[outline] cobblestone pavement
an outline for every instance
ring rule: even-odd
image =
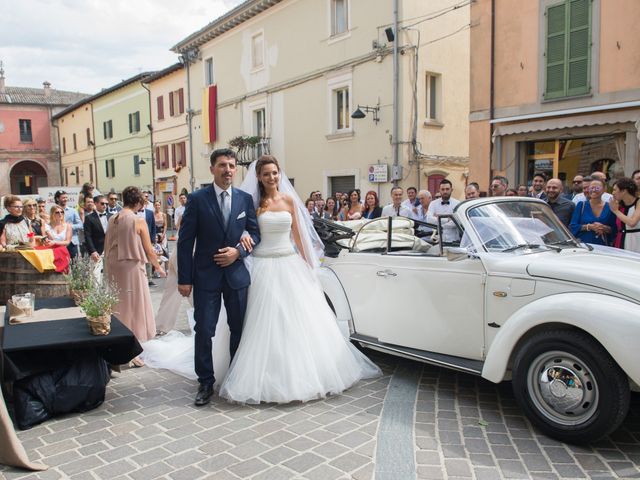
[[[173,374],[147,368],[124,370],[108,385],[106,402],[94,411],[57,418],[19,434],[31,458],[47,463],[51,469],[36,474],[0,466],[0,478],[49,479],[67,478],[80,479],[241,479],[358,479],[471,478],[482,479],[525,478],[621,478],[640,477],[640,394],[633,395],[630,416],[613,436],[590,447],[568,446],[543,436],[530,426],[515,402],[508,383],[496,386],[480,378],[368,351],[372,359],[385,371],[382,378],[362,382],[342,395],[304,404],[247,406],[230,405],[217,398],[206,408],[193,407],[196,383]],[[162,280],[152,289],[154,304],[159,305]],[[404,382],[409,390],[394,390]],[[183,316],[178,327],[187,327]]]

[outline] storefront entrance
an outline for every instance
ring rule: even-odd
[[[624,141],[624,135],[612,135],[593,137],[549,140],[530,142],[526,142],[525,147],[526,154],[524,167],[520,177],[530,186],[535,173],[542,172],[549,178],[559,178],[564,181],[572,179],[576,175],[588,175],[595,171],[601,171],[606,174],[608,179],[621,178],[624,174],[621,163],[625,146]]]

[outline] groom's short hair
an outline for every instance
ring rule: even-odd
[[[236,154],[232,149],[226,148],[220,148],[222,149],[217,149],[212,152],[210,156],[210,163],[213,167],[216,163],[218,158],[224,156],[231,158],[236,159]]]

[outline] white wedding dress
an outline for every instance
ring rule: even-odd
[[[327,303],[320,285],[311,268],[295,251],[291,239],[291,213],[284,211],[266,211],[258,217],[261,241],[252,253],[253,262],[246,315],[240,345],[221,387],[220,396],[234,402],[245,403],[306,401],[342,392],[363,378],[371,378],[381,375],[380,369],[357,349],[341,334],[334,315]]]
[[[333,313],[327,303],[320,285],[311,267],[297,254],[291,241],[291,213],[284,211],[266,211],[258,217],[262,241],[252,252],[251,283],[248,295],[248,303],[240,345],[219,390],[220,396],[233,402],[244,403],[307,401],[342,392],[362,379],[380,376],[381,370],[342,335]],[[165,338],[175,334],[171,332],[166,336],[145,343],[143,357],[148,366],[169,369],[188,378],[196,378],[193,369],[193,337]],[[219,319],[214,340],[214,367],[216,378],[222,379],[224,352],[228,356],[228,329],[223,310]],[[172,353],[171,346],[176,340],[176,351]]]

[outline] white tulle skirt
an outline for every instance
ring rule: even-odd
[[[251,275],[252,281],[248,295],[248,303],[243,332],[239,348],[220,389],[220,396],[234,402],[245,403],[307,401],[342,392],[363,378],[371,378],[381,375],[380,369],[357,349],[343,336],[338,327],[335,316],[328,305],[316,276],[298,254],[284,256],[266,257],[254,257]]]
[[[187,309],[189,325],[191,331],[190,335],[186,335],[179,331],[173,330],[161,337],[157,337],[142,344],[144,350],[141,356],[147,367],[167,370],[190,379],[197,380],[194,364],[194,319],[193,314],[194,308]],[[213,342],[213,361],[216,378],[223,379],[229,367],[230,360],[229,345],[230,334],[223,305],[217,325]],[[217,380],[214,387],[219,388],[221,381]],[[176,295],[180,296],[175,289]]]

